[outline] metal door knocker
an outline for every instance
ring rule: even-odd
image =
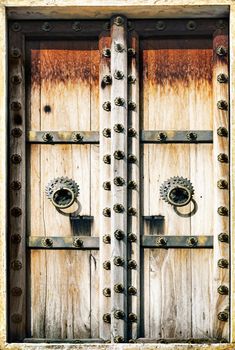
[[[76,216],[80,213],[81,209],[81,204],[77,199],[79,192],[79,187],[77,183],[73,180],[66,177],[59,177],[54,179],[49,182],[45,189],[45,193],[55,207],[58,212],[64,215],[69,216],[71,215]],[[63,210],[71,207],[75,202],[78,205],[75,211],[68,213]]]
[[[194,199],[193,200],[194,190],[192,183],[186,178],[176,176],[171,178],[170,178],[163,183],[160,187],[160,197],[169,204],[173,206],[174,210],[178,215],[183,217],[187,217],[191,216],[196,213],[197,209],[197,205]],[[193,205],[193,209],[188,213],[181,213],[178,209],[178,207],[182,207],[187,205],[192,201]]]

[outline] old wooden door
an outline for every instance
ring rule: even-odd
[[[121,16],[115,16],[109,21],[22,21],[10,23],[9,64],[9,299],[9,341],[125,342],[146,341],[186,342],[199,341],[220,342],[229,340],[229,166],[228,56],[227,20],[129,20]]]

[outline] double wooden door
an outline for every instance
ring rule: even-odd
[[[10,23],[9,64],[9,327],[9,340],[16,341],[121,342],[152,341],[181,342],[200,341],[229,341],[229,173],[228,140],[229,133],[227,20],[129,20],[122,16],[115,16],[109,21],[23,21]]]

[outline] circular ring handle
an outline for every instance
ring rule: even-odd
[[[168,202],[174,206],[179,207],[181,207],[185,206],[191,201],[192,197],[192,193],[187,187],[180,185],[173,185],[169,190],[167,194],[167,198]]]
[[[52,193],[51,200],[54,206],[58,209],[65,209],[71,207],[75,200],[75,195],[73,191],[67,187],[62,187],[57,189]]]

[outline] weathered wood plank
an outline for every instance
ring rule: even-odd
[[[121,16],[122,25],[114,24],[118,17],[113,17],[111,23],[111,35],[112,39],[111,52],[111,74],[113,78],[115,73],[118,70],[123,73],[123,79],[113,79],[111,90],[111,123],[112,133],[111,156],[111,173],[112,183],[116,176],[120,176],[127,182],[127,96],[127,26],[126,19]],[[127,310],[126,290],[127,286],[126,274],[127,264],[126,260],[127,228],[127,190],[126,185],[122,186],[117,186],[112,184],[111,197],[112,195],[111,216],[111,230],[112,234],[111,247],[111,286],[112,290],[111,301],[111,342],[122,342],[126,340],[127,332],[126,326]],[[125,293],[118,293],[113,291],[113,287],[117,284],[122,284],[125,289]],[[119,240],[113,235],[116,230],[121,230],[124,234],[123,240]],[[113,132],[113,128],[117,124],[122,124],[125,132]],[[124,158],[120,159],[114,156],[117,151],[123,152]],[[118,256],[123,260],[123,264],[119,267],[115,260]],[[120,310],[124,314],[120,317],[115,313]],[[115,210],[116,205],[121,205],[120,212],[118,208]],[[120,98],[124,100],[117,101]]]

